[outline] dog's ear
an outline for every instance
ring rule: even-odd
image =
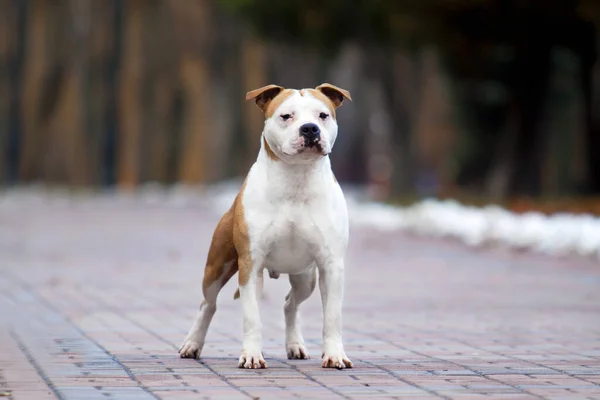
[[[328,83],[324,83],[316,87],[316,91],[317,89],[330,99],[335,107],[337,108],[341,106],[344,100],[344,98],[350,101],[352,101],[350,93],[346,90],[340,88]]]
[[[254,99],[257,106],[264,112],[266,112],[268,105],[284,88],[280,86],[274,85],[268,85],[251,91],[246,94],[246,100]]]

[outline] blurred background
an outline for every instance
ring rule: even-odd
[[[0,179],[4,187],[34,183],[73,188],[134,188],[146,183],[204,185],[243,176],[256,158],[264,117],[252,102],[244,102],[245,92],[270,83],[297,88],[328,82],[351,91],[354,101],[345,103],[338,115],[340,134],[331,160],[338,179],[345,184],[365,185],[374,199],[402,203],[429,196],[457,198],[470,203],[495,202],[519,211],[531,208],[600,213],[600,63],[597,56],[600,45],[600,0],[573,0],[320,0],[0,0]]]

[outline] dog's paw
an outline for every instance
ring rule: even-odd
[[[261,352],[259,351],[249,351],[243,350],[241,355],[239,359],[238,366],[239,368],[252,369],[258,369],[267,368],[267,365]]]
[[[287,355],[288,359],[308,359],[310,358],[308,354],[308,352],[306,348],[302,343],[295,342],[293,343],[288,343],[286,346]]]
[[[324,352],[322,356],[322,368],[335,368],[337,369],[352,368],[353,364],[343,351],[339,351],[335,352]]]
[[[199,343],[191,340],[186,340],[182,346],[180,347],[179,352],[181,358],[192,358],[196,359],[199,358],[203,346]]]

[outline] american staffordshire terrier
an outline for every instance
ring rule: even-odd
[[[328,368],[351,368],[353,364],[345,353],[342,338],[342,305],[344,282],[344,259],[349,236],[347,208],[343,193],[332,171],[329,156],[337,136],[336,109],[342,105],[344,99],[351,100],[350,92],[330,84],[323,84],[313,89],[287,89],[273,84],[248,92],[245,100],[253,99],[266,116],[259,154],[231,208],[225,213],[215,229],[207,259],[202,286],[204,299],[193,325],[179,351],[181,357],[196,358],[200,356],[210,323],[215,313],[218,293],[229,280],[238,271],[239,291],[243,312],[243,349],[237,365],[241,368],[267,368],[262,351],[261,324],[258,298],[262,290],[263,270],[267,269],[271,277],[288,274],[291,288],[285,299],[286,348],[288,359],[309,359],[300,328],[298,308],[314,291],[318,277],[323,309],[323,337],[322,366]]]

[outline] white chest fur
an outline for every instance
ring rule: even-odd
[[[266,261],[263,267],[282,273],[294,274],[300,273],[313,266],[315,260],[329,257],[331,251],[337,255],[345,252],[348,239],[348,223],[346,205],[342,192],[332,173],[329,158],[325,157],[317,163],[293,165],[270,160],[262,150],[249,174],[243,196],[244,213],[250,236],[250,246],[253,252]]]

